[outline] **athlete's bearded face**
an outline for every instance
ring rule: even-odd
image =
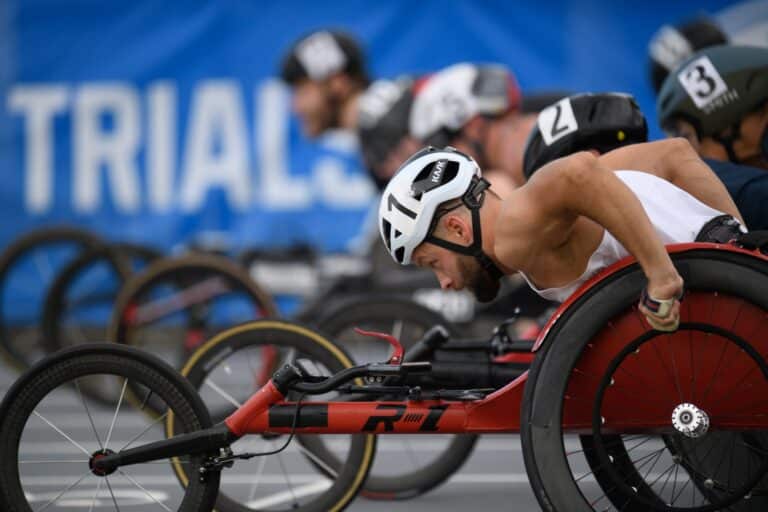
[[[294,86],[293,91],[292,106],[293,110],[301,120],[303,134],[310,138],[316,138],[327,130],[336,126],[338,117],[338,102],[334,100],[327,84],[322,82],[307,80],[302,80]]]
[[[440,284],[441,288],[448,290],[458,290],[469,289],[480,302],[489,302],[497,296],[500,288],[500,281],[491,277],[480,265],[474,257],[460,254],[429,243],[423,243],[414,251],[413,260],[418,266],[427,268],[433,271]]]
[[[483,269],[475,258],[470,256],[458,255],[458,266],[462,281],[465,285],[475,296],[479,302],[486,303],[495,299],[499,292],[500,286],[500,281],[491,277],[488,272]]]

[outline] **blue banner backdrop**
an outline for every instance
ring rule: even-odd
[[[81,224],[113,239],[143,242],[166,248],[202,231],[225,232],[236,247],[307,241],[326,250],[343,250],[357,233],[375,194],[360,168],[354,138],[339,132],[312,143],[302,138],[290,110],[290,92],[274,78],[283,50],[305,32],[322,27],[341,27],[358,36],[367,50],[373,75],[383,77],[409,72],[428,72],[461,60],[505,63],[515,71],[524,91],[547,89],[628,91],[636,95],[651,121],[652,133],[658,137],[646,67],[647,41],[662,23],[676,23],[698,12],[714,13],[725,8],[728,2],[692,0],[638,4],[592,0],[565,0],[548,2],[367,0],[254,2],[228,1],[205,2],[8,0],[0,3],[0,194],[0,247],[35,225],[65,222]],[[765,1],[755,9],[765,12]]]

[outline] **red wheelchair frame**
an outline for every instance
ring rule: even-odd
[[[296,410],[296,403],[283,400],[285,396],[272,380],[243,405],[224,421],[235,437],[266,432],[287,433],[294,429],[302,433],[344,434],[349,433],[407,434],[430,433],[511,433],[520,431],[520,406],[528,372],[483,399],[474,401],[420,400],[344,402],[302,402],[300,415],[295,424],[290,419]],[[621,420],[630,416],[616,400],[609,410],[611,419],[606,431],[627,432],[664,432],[670,429],[669,411],[650,411],[643,422]],[[604,270],[583,284],[553,315],[539,336],[533,350],[538,351],[549,332],[567,310],[596,284],[616,272],[633,264],[635,259],[625,258]],[[578,411],[571,407],[564,412],[563,429],[574,432],[588,432],[592,427],[591,410]],[[768,429],[768,415],[761,421],[744,421],[742,416],[718,417],[716,427],[722,430],[737,430]],[[689,243],[669,246],[668,251],[672,254],[696,249],[711,248],[756,256],[768,261],[768,257],[757,251],[752,251],[729,245]],[[686,295],[681,313],[682,323],[706,306],[706,299],[694,293]],[[639,312],[635,311],[619,323],[618,327],[633,335],[647,329]],[[765,313],[756,308],[744,315],[740,330],[753,331],[766,321]],[[582,396],[594,396],[596,383],[583,380],[570,386],[569,393]],[[729,407],[738,411],[754,404],[753,394],[745,394],[730,401]],[[585,364],[604,366],[616,355],[616,351],[608,351]],[[691,365],[682,365],[678,369],[681,382],[695,381]],[[768,396],[768,385],[754,392],[759,396]],[[731,374],[740,375],[739,368],[731,366]],[[686,336],[684,330],[670,336]],[[669,395],[675,395],[675,389],[669,389]],[[714,361],[700,363],[711,366]]]

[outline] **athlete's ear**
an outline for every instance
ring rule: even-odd
[[[449,213],[444,216],[441,220],[445,230],[448,234],[449,240],[453,242],[459,241],[468,244],[472,242],[472,236],[471,225],[460,215]]]

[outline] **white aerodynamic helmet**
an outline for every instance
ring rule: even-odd
[[[384,190],[379,207],[379,227],[385,246],[395,261],[403,265],[411,264],[413,250],[425,240],[459,253],[474,256],[491,275],[498,277],[502,274],[488,256],[483,253],[479,213],[489,183],[481,177],[481,170],[473,158],[450,147],[442,149],[428,147],[419,151],[403,164]],[[438,208],[441,204],[461,197],[463,204],[472,211],[473,234],[474,238],[471,246],[463,246],[434,237],[431,233],[440,215]]]

